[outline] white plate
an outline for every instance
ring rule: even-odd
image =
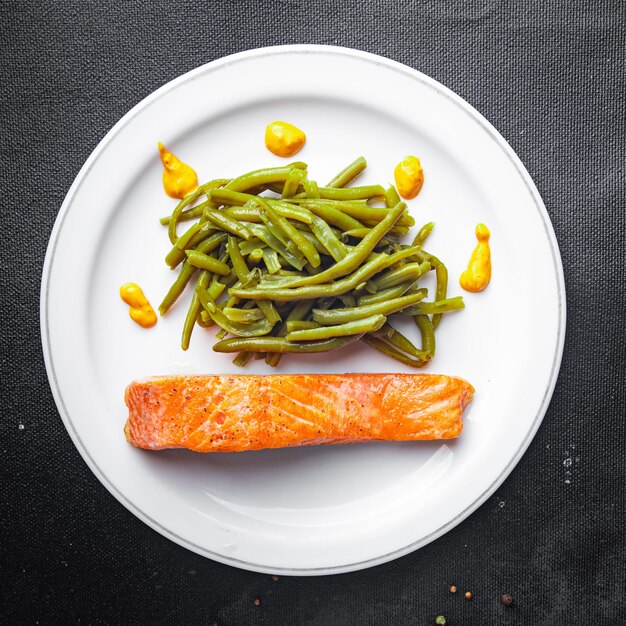
[[[46,367],[58,409],[76,446],[100,481],[134,514],[168,538],[206,557],[250,570],[290,574],[321,574],[351,571],[388,561],[430,542],[464,519],[497,488],[517,463],[538,428],[554,388],[562,352],[565,327],[565,291],[558,248],[546,210],[526,170],[506,142],[477,111],[437,82],[400,64],[364,52],[325,46],[287,46],[243,52],[198,68],[162,87],[131,110],[107,135],[86,162],[65,199],[50,239],[42,280],[41,321]],[[428,371],[464,376],[477,388],[461,439],[447,443],[390,443],[206,455],[182,451],[144,452],[127,445],[122,431],[126,416],[122,392],[131,379],[166,373],[225,373],[238,371],[228,355],[213,354],[211,333],[197,328],[187,354],[178,347],[184,304],[147,331],[133,324],[117,293],[121,283],[137,281],[155,306],[175,276],[162,263],[169,242],[157,218],[170,212],[174,202],[163,194],[156,142],[160,140],[197,169],[201,180],[235,175],[247,170],[285,162],[267,152],[262,139],[267,122],[285,119],[306,130],[308,142],[297,158],[308,161],[313,178],[323,182],[358,155],[365,155],[369,165],[362,182],[392,181],[393,165],[408,153],[420,156],[425,172],[425,188],[409,208],[419,224],[433,220],[438,224],[426,246],[449,264],[451,295],[465,295],[466,310],[445,317],[439,329],[437,356]],[[330,356],[284,357],[280,372],[410,371],[359,344]],[[485,293],[474,295],[461,292],[457,281],[475,244],[474,226],[484,221],[492,231],[493,279]],[[268,373],[262,362],[254,362],[247,372]]]

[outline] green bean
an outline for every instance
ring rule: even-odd
[[[207,290],[212,300],[215,301],[220,297],[226,287],[226,285],[220,282],[217,275],[214,275],[211,279],[210,283]],[[200,312],[200,317],[202,317],[205,323],[205,326],[209,326],[215,324],[212,320],[203,308]]]
[[[372,227],[376,225],[389,210],[385,208],[375,207],[369,207],[367,211],[362,211],[363,219],[359,218],[364,223],[366,227]],[[403,216],[399,219],[394,228],[396,234],[404,234],[408,233],[409,228],[415,225],[415,220],[406,211]],[[367,215],[375,211],[375,214],[368,218]],[[352,213],[357,214],[356,210],[349,209]]]
[[[365,198],[359,199],[353,199],[341,200],[326,198],[320,198],[316,199],[308,198],[303,194],[298,194],[298,195],[288,199],[287,201],[291,204],[300,206],[303,208],[307,208],[313,204],[318,204],[338,209],[344,206],[349,205],[356,207],[366,207],[371,205],[368,204],[369,200]]]
[[[271,191],[279,195],[281,195],[284,187],[284,183],[276,182],[278,183],[268,183],[264,185],[263,186],[263,190],[266,191]]]
[[[208,292],[213,301],[217,301],[217,300],[222,294],[226,288],[225,284],[219,281],[219,279],[217,276],[213,276],[210,284],[208,288]]]
[[[215,204],[209,200],[207,200],[181,213],[177,220],[177,224],[188,221],[200,218],[203,212],[206,208],[215,208]],[[164,225],[169,225],[172,216],[166,216],[161,218],[160,219],[160,223]]]
[[[336,261],[340,261],[346,256],[347,252],[346,246],[338,239],[329,225],[322,219],[316,216],[315,218],[310,226],[312,232],[323,247],[332,257]]]
[[[288,220],[281,216],[266,202],[262,198],[258,198],[258,202],[261,207],[272,223],[276,225],[297,247],[307,260],[314,267],[318,267],[321,261],[318,253],[313,246]]]
[[[281,275],[280,270],[274,274],[264,274],[261,281],[260,288],[265,289],[283,288],[288,286],[295,278],[300,276],[300,274],[296,274],[295,277],[291,275]]]
[[[248,256],[248,260],[250,263],[257,264],[263,259],[263,249],[261,248],[254,248],[250,253]]]
[[[320,197],[323,199],[342,200],[368,199],[385,195],[385,189],[379,185],[370,185],[369,186],[342,188],[337,188],[323,187],[319,188]]]
[[[343,294],[335,297],[342,302],[343,306],[346,307],[354,307],[357,305],[356,298],[351,294]]]
[[[296,303],[286,317],[286,321],[303,320],[307,318],[311,311],[314,305],[314,303],[310,301],[301,301]]]
[[[314,214],[307,209],[284,201],[270,198],[264,198],[265,201],[282,217],[306,224],[308,225],[312,223],[315,218]]]
[[[168,225],[168,234],[171,244],[174,245],[178,239],[177,232],[177,226],[178,220],[185,207],[193,203],[199,197],[205,193],[202,187],[198,187],[195,191],[191,193],[181,200],[172,213]]]
[[[245,206],[246,204],[257,200],[257,196],[238,192],[233,192],[226,189],[222,189],[213,191],[215,201],[225,205],[239,205],[237,206],[229,206],[224,212],[241,221],[254,221],[258,223],[260,219],[260,211],[258,207]],[[276,212],[283,217],[308,224],[313,221],[313,216],[309,210],[282,200],[270,198],[264,198],[265,201],[270,203]],[[247,219],[246,216],[252,217],[254,219]]]
[[[257,196],[253,194],[232,191],[227,189],[220,189],[211,192],[214,196],[216,204],[220,205],[220,210],[227,215],[241,221],[250,221],[256,223],[260,223],[260,216],[261,212],[254,201]]]
[[[308,177],[304,177],[302,181],[304,188],[305,197],[309,198],[316,199],[320,198],[320,193],[319,188],[316,182],[308,179]]]
[[[367,334],[361,337],[361,341],[383,354],[412,367],[420,368],[426,366],[429,361],[423,361],[409,356],[388,343],[375,336]]]
[[[262,249],[265,247],[265,243],[261,240],[255,237],[247,241],[243,240],[238,242],[238,246],[240,250],[242,255],[247,256],[252,253],[256,249]]]
[[[303,229],[299,229],[302,235],[316,250],[320,254],[328,255],[328,251],[326,249],[319,241],[315,235],[311,232]],[[316,273],[317,267],[312,269],[316,271],[310,273]]]
[[[320,264],[321,265],[317,267],[313,267],[310,263],[305,264],[305,269],[309,275],[315,275],[320,273],[325,270],[325,266]],[[307,233],[307,236],[310,236],[312,241],[315,240],[317,245],[321,245],[317,241],[310,233]],[[326,253],[321,253],[324,254]]]
[[[236,308],[227,306],[222,309],[222,311],[229,321],[234,322],[247,324],[261,320],[265,318],[265,316],[260,308],[244,309]]]
[[[191,211],[185,211],[178,219],[178,223],[192,219],[199,216],[192,217],[194,216],[188,217]],[[160,224],[164,226],[168,226],[171,220],[171,215],[167,215],[160,218],[159,219]]]
[[[336,325],[321,326],[318,328],[314,328],[289,332],[285,338],[289,341],[306,341],[319,340],[352,335],[360,335],[377,330],[387,321],[385,315],[372,315],[372,316]]]
[[[282,182],[284,183],[290,173],[295,169],[303,169],[307,168],[296,168],[296,165],[272,168],[266,168],[249,172],[230,181],[224,188],[234,191],[243,192],[256,186],[263,185],[270,183]]]
[[[325,340],[304,342],[292,342],[280,337],[234,338],[227,339],[219,342],[212,347],[214,351],[228,353],[246,351],[273,353],[315,353],[332,351],[339,349],[356,341],[361,337],[358,334],[344,337],[337,337]]]
[[[360,267],[352,274],[331,284],[313,285],[295,288],[263,288],[263,282],[256,289],[232,289],[231,293],[238,297],[259,300],[269,300],[281,302],[285,302],[318,298],[337,296],[347,293],[366,281],[380,271],[413,254],[412,250],[402,250],[392,255],[377,254]]]
[[[428,362],[434,355],[435,349],[434,330],[427,316],[417,316],[421,318],[417,324],[420,331],[422,349],[418,348],[407,338],[403,334],[388,323],[378,331],[371,334],[389,343],[396,348],[421,361]]]
[[[448,274],[447,267],[442,263],[440,261],[436,268],[436,276],[437,282],[435,299],[438,301],[446,299],[447,294]],[[432,322],[435,329],[438,327],[442,316],[440,312],[433,315]]]
[[[233,364],[239,367],[245,367],[250,360],[251,360],[255,353],[251,352],[240,352],[233,360]]]
[[[252,237],[252,233],[240,222],[226,215],[222,212],[216,209],[206,209],[203,214],[208,220],[225,231],[246,240],[250,239]]]
[[[358,306],[364,306],[386,301],[404,295],[412,286],[416,284],[416,281],[409,281],[371,294],[367,294],[359,297],[358,302]],[[423,289],[419,291],[422,293],[424,298],[427,294],[427,289]]]
[[[383,342],[388,347],[391,352],[385,352],[390,356],[414,367],[422,367],[428,363],[435,355],[435,331],[430,320],[427,315],[419,315],[415,317],[415,321],[420,332],[422,343],[422,350],[417,348],[399,331],[389,324],[385,324],[381,329],[367,336]],[[405,358],[398,357],[398,353],[404,357]]]
[[[186,253],[189,265],[215,273],[224,276],[228,275],[231,271],[229,266],[210,256],[196,250],[187,250]]]
[[[256,337],[268,334],[271,330],[273,326],[266,318],[261,319],[255,322],[247,323],[240,323],[229,320],[222,310],[216,307],[215,303],[210,297],[206,289],[197,286],[195,294],[200,304],[217,325],[227,332],[240,337]]]
[[[261,212],[257,206],[227,206],[220,209],[224,215],[240,222],[262,223],[261,216]]]
[[[368,205],[356,205],[348,203],[337,203],[335,208],[367,225],[374,225],[379,222],[389,213],[390,209],[384,208],[371,207]],[[411,227],[415,225],[415,221],[406,211],[396,222],[396,226],[402,226]]]
[[[287,322],[299,321],[304,320],[309,314],[314,304],[313,301],[304,300],[295,304],[295,305],[287,315],[286,321],[279,326],[275,333],[277,337],[285,337],[288,331],[287,326]],[[277,352],[269,353],[265,356],[265,362],[272,367],[277,367],[281,359],[281,353]],[[290,306],[291,302],[286,305]]]
[[[302,270],[305,264],[304,259],[301,259],[288,250],[269,230],[265,225],[249,224],[248,227],[254,235],[268,245],[272,249],[276,251],[291,266],[300,271]]]
[[[165,257],[165,262],[173,269],[186,258],[185,254],[185,250],[199,248],[202,243],[207,240],[212,240],[211,236],[220,236],[224,233],[215,232],[215,227],[211,222],[206,222],[201,224],[199,229],[195,232],[183,248],[179,246],[180,239],[185,237],[185,233],[181,236]]]
[[[303,258],[303,255],[298,251],[296,254],[297,247],[293,244],[282,230],[272,221],[263,209],[261,212],[261,221],[274,238],[280,242],[280,244],[289,250],[294,254]]]
[[[191,208],[184,211],[179,215],[177,220],[177,224],[199,218],[202,214],[203,210],[209,206],[209,205],[214,206],[209,201],[205,201]],[[171,213],[170,215],[164,216],[159,219],[160,224],[165,226],[169,225],[171,218]]]
[[[278,255],[276,251],[270,248],[266,248],[263,252],[263,259],[266,266],[270,275],[277,273],[280,269],[280,264],[278,259]]]
[[[373,228],[342,260],[337,262],[329,268],[315,275],[301,278],[294,281],[290,286],[292,287],[299,287],[309,285],[314,285],[330,281],[355,271],[369,256],[373,251],[376,245],[385,234],[395,223],[405,210],[406,206],[404,203],[400,203],[389,212],[378,225]]]
[[[223,282],[225,286],[230,288],[239,283],[235,270],[231,270],[230,274],[227,276],[221,277]],[[224,255],[226,261],[228,259],[228,255]],[[219,259],[224,261],[224,258]]]
[[[436,271],[436,291],[435,300],[441,300],[445,299],[447,295],[448,273],[447,267],[435,256],[423,250],[421,250],[416,253],[416,257],[420,260],[427,260]],[[438,326],[441,319],[441,313],[435,313],[432,320],[435,330]]]
[[[198,229],[194,229],[195,231],[187,241],[186,232],[178,239],[165,257],[165,263],[173,269],[186,258],[184,253],[186,249],[191,249],[195,248],[197,244],[209,236],[215,229],[212,223],[202,223]],[[181,245],[184,241],[185,245]]]
[[[432,358],[435,348],[434,332],[443,313],[464,307],[461,298],[446,298],[448,273],[444,264],[421,247],[434,226],[431,222],[421,228],[411,248],[397,242],[415,223],[392,184],[385,189],[378,185],[345,187],[367,165],[361,157],[337,175],[325,188],[308,178],[304,162],[252,171],[228,181],[224,179],[207,183],[177,205],[169,218],[164,218],[173,247],[165,259],[172,269],[182,262],[180,273],[158,309],[163,315],[179,297],[196,270],[200,270],[182,331],[181,346],[187,350],[195,323],[204,327],[216,324],[220,327],[215,351],[240,352],[233,362],[242,367],[252,358],[262,358],[275,368],[284,352],[317,352],[337,349],[359,339],[390,356],[413,367],[421,367]],[[387,316],[397,314],[412,316],[423,340],[420,349],[387,322]],[[432,268],[437,279],[434,302],[422,302],[428,291],[417,287],[417,280]],[[200,218],[177,237],[177,223],[196,218]],[[260,196],[268,188],[280,194],[282,198]],[[383,198],[386,208],[374,201]],[[207,200],[198,202],[203,193]]]
[[[331,309],[337,301],[341,302],[344,308],[350,308],[356,306],[356,299],[350,294],[341,294],[343,295],[334,296],[326,298],[322,298],[318,300],[318,308],[324,310]]]
[[[212,190],[209,195],[212,201],[219,205],[230,206],[244,206],[252,199],[256,198],[256,194],[245,193],[231,190],[227,188]]]
[[[287,198],[291,197],[297,193],[298,188],[301,184],[305,173],[301,170],[293,169],[287,177],[284,184],[282,192],[282,198]]]
[[[400,311],[418,303],[423,299],[424,293],[416,293],[368,305],[327,310],[313,309],[313,319],[317,322],[323,325],[328,325],[341,324],[364,318],[370,317],[373,315],[389,315]]]
[[[253,267],[250,271],[245,281],[243,281],[242,285],[244,288],[253,287],[257,286],[264,275],[264,273],[259,267]]]
[[[289,202],[292,206],[296,206],[304,211],[309,211],[309,207],[314,206],[320,206],[338,210],[345,215],[349,215],[365,212],[367,216],[368,209],[376,209],[376,211],[384,211],[386,214],[390,209],[382,209],[378,207],[373,207],[368,204],[366,200],[325,200],[321,199],[312,200],[308,198],[290,198]],[[374,219],[379,222],[384,216],[375,213],[369,216],[370,220]],[[358,220],[359,218],[355,215],[354,218]]]
[[[412,244],[414,246],[422,246],[432,231],[435,225],[435,222],[430,222],[422,226],[418,233],[415,237]]]
[[[371,228],[367,227],[362,227],[360,228],[352,229],[345,231],[342,235],[342,239],[346,240],[348,237],[352,237],[362,239],[370,232]]]
[[[176,279],[166,294],[158,308],[160,315],[163,316],[176,301],[184,290],[187,284],[197,269],[192,266],[185,260]]]
[[[298,330],[311,329],[320,327],[320,324],[314,321],[304,320],[291,320],[286,322],[286,329],[288,333]]]
[[[422,340],[422,351],[429,355],[429,360],[434,357],[436,344],[434,327],[427,315],[418,315],[413,318],[420,332]]]
[[[419,303],[407,310],[407,314],[412,315],[437,315],[465,308],[462,296],[459,296],[431,302],[423,302]]]
[[[211,190],[222,186],[230,182],[230,179],[215,179],[200,186],[194,193],[199,192],[195,198],[185,197],[181,203],[187,201],[183,207],[183,209],[196,199],[201,195],[204,194],[208,196],[207,192]],[[207,205],[207,201],[199,205],[195,206],[190,209],[179,212],[178,217],[178,222],[193,219],[200,217],[202,211]],[[173,215],[169,215],[160,219],[160,223],[163,225],[169,225]]]
[[[203,328],[208,328],[215,324],[214,323],[209,316],[203,317],[204,310],[200,310],[197,316],[196,321],[197,325]]]
[[[365,158],[361,156],[339,172],[326,186],[328,188],[342,188],[349,184],[368,166]]]
[[[385,195],[386,205],[388,209],[396,205],[401,199],[396,189],[392,184],[385,191]]]
[[[239,281],[244,285],[249,279],[250,271],[240,251],[235,237],[228,237],[226,250],[230,258],[231,263]]]
[[[197,320],[198,313],[200,312],[201,306],[197,293],[198,289],[204,289],[208,284],[211,275],[205,270],[201,270],[198,277],[195,290],[183,325],[181,340],[181,348],[185,351],[188,349],[192,333]]]
[[[341,238],[342,241],[346,241],[350,236],[359,239],[363,239],[370,231],[372,227],[363,227],[361,228],[351,229],[343,232]],[[388,245],[394,241],[395,241],[395,236],[399,234],[405,234],[399,231],[406,230],[404,227],[393,227],[385,236],[385,238],[380,241],[378,245]]]
[[[236,273],[233,268],[227,276],[213,276],[212,283],[217,282],[220,277],[225,287],[229,287],[238,283],[238,278]],[[219,260],[223,263],[227,263],[230,257],[227,251],[225,249],[224,252],[220,255]],[[211,291],[211,286],[208,290]]]
[[[281,321],[282,319],[276,308],[271,301],[265,301],[261,300],[256,302],[259,308],[263,313],[266,319],[273,325]]]
[[[182,235],[178,238],[174,246],[179,249],[184,251],[193,237],[201,230],[203,225],[199,223],[195,223]]]
[[[325,310],[329,309],[333,306],[337,299],[335,296],[331,297],[319,298],[316,303],[317,308]]]
[[[380,291],[411,280],[415,281],[431,269],[429,262],[425,261],[422,263],[409,263],[399,268],[393,269],[374,279],[374,282]]]
[[[306,205],[310,212],[323,219],[329,224],[333,225],[344,231],[352,229],[357,229],[365,227],[362,223],[340,211],[332,206],[321,203],[322,202],[310,201],[312,202]]]

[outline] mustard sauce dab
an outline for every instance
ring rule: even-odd
[[[407,156],[397,165],[394,171],[394,176],[398,192],[401,197],[405,199],[413,199],[419,194],[424,182],[424,173],[419,159],[414,156]]]
[[[479,242],[473,251],[466,270],[460,275],[460,284],[463,289],[470,292],[479,292],[485,289],[490,281],[492,270],[490,247],[489,244],[490,232],[484,224],[478,224],[476,227],[476,236]]]
[[[129,313],[132,320],[144,328],[148,328],[154,326],[157,322],[157,316],[154,310],[143,293],[142,289],[136,283],[126,283],[120,289],[120,297],[130,308]]]
[[[172,153],[159,141],[158,146],[160,157],[164,167],[163,176],[163,187],[167,195],[173,198],[182,199],[197,189],[198,185],[198,176],[194,169],[180,160]]]
[[[277,156],[284,157],[291,157],[301,150],[306,141],[306,136],[304,132],[298,128],[288,123],[280,121],[275,121],[267,125],[265,136],[265,144],[268,150]]]

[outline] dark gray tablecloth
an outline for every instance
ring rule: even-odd
[[[168,2],[6,1],[0,4],[0,169],[2,180],[2,301],[0,518],[2,522],[0,608],[1,623],[182,624],[432,624],[440,613],[452,624],[624,624],[626,607],[625,476],[626,383],[625,194],[625,11],[623,2],[405,1],[339,1]],[[522,159],[543,196],[561,248],[568,291],[568,330],[562,369],[550,409],[534,442],[511,476],[491,499],[456,529],[416,553],[368,571],[322,578],[279,578],[241,571],[198,557],[154,533],[117,502],[93,476],[73,446],[53,403],[42,360],[38,318],[40,275],[48,237],[62,200],[80,167],[105,133],[126,111],[165,82],[201,64],[243,49],[283,43],[333,43],[379,53],[425,72],[465,98],[492,122]],[[498,602],[501,592],[512,593],[516,605],[508,610]],[[519,306],[542,306],[524,299],[521,288]],[[475,595],[470,603],[461,596],[466,589]],[[447,590],[453,581],[460,589],[455,596]]]

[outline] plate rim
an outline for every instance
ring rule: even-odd
[[[311,44],[294,44],[255,48],[219,58],[191,70],[164,84],[137,103],[110,129],[93,150],[77,174],[64,199],[51,232],[43,265],[40,294],[40,326],[43,355],[48,380],[57,409],[74,444],[84,461],[105,488],[137,518],[168,539],[200,555],[224,564],[261,573],[276,573],[293,576],[324,575],[352,572],[382,564],[413,552],[440,537],[468,517],[489,498],[506,479],[519,462],[537,433],[549,406],[557,382],[564,349],[566,325],[566,289],[561,256],[553,226],[544,203],[529,173],[511,146],[483,115],[460,96],[434,79],[404,64],[369,52],[340,46]],[[420,539],[394,551],[361,561],[335,566],[297,568],[291,567],[270,567],[216,553],[181,537],[152,518],[121,493],[91,456],[74,427],[61,395],[53,362],[47,313],[50,275],[57,243],[66,217],[75,195],[97,159],[116,135],[135,117],[165,93],[207,71],[213,71],[251,58],[285,54],[318,54],[316,53],[341,55],[383,66],[429,86],[473,118],[498,146],[510,161],[528,190],[541,219],[549,243],[557,286],[558,317],[556,349],[553,355],[550,373],[540,406],[522,442],[503,470],[485,490],[468,506],[442,526]]]

